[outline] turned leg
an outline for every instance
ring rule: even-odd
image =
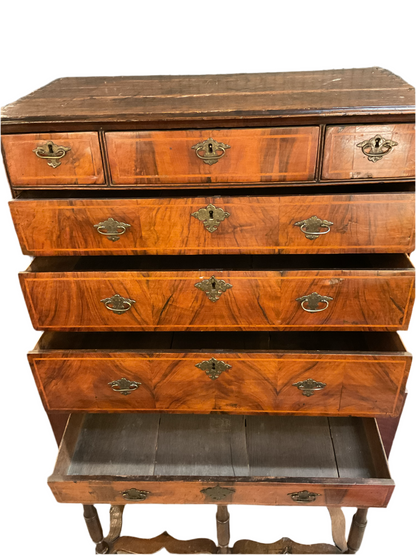
[[[226,554],[230,552],[229,548],[230,534],[229,518],[230,518],[227,505],[218,505],[217,508],[216,518],[217,524],[218,549],[218,553],[222,554]]]
[[[367,515],[368,509],[358,509],[354,516],[352,522],[348,539],[348,549],[347,553],[351,554],[355,554],[359,549],[361,545],[367,523]]]
[[[101,554],[108,553],[108,545],[104,541],[102,529],[98,514],[96,509],[94,505],[83,505],[84,511],[84,518],[91,538],[96,544],[96,553]]]

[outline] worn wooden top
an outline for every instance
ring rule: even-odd
[[[210,120],[262,118],[280,118],[298,116],[333,116],[372,114],[414,114],[414,89],[401,78],[382,68],[364,68],[305,72],[183,76],[95,77],[64,78],[58,79],[2,109],[2,124],[19,124],[29,122],[127,123],[146,121],[164,122],[177,119]]]

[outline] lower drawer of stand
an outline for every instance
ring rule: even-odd
[[[376,424],[373,419],[350,418],[202,415],[88,415],[71,415],[61,444],[55,470],[48,483],[59,502],[127,504],[132,503],[190,503],[279,505],[386,507],[394,488]]]
[[[332,332],[216,333],[110,333],[58,333],[47,332],[28,356],[46,411],[128,412],[150,412],[205,413],[219,411],[236,414],[275,413],[339,416],[376,416],[397,415],[401,408],[411,359],[397,334],[388,332]]]

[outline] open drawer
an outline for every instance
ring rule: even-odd
[[[231,504],[386,507],[394,488],[376,424],[373,419],[349,418],[203,415],[87,415],[71,415],[63,438],[54,472],[48,482],[57,500],[61,502],[126,504],[131,503],[220,503]]]

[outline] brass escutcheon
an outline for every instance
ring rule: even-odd
[[[388,154],[398,143],[395,141],[383,138],[381,135],[376,135],[372,138],[361,142],[355,145],[362,150],[363,154],[367,157],[369,161],[374,162],[374,163],[382,159],[382,157]]]
[[[231,488],[224,488],[218,485],[216,486],[203,489],[201,491],[206,497],[213,501],[220,501],[233,494],[235,490]]]
[[[307,312],[314,313],[323,311],[327,309],[329,305],[329,301],[333,301],[333,298],[328,296],[323,296],[315,292],[310,294],[302,297],[297,298],[296,301],[300,302],[303,310]],[[325,303],[324,307],[320,309],[318,307],[320,303]],[[308,308],[305,307],[305,304],[307,304]]]
[[[46,144],[36,147],[33,151],[37,157],[47,160],[47,163],[50,167],[55,168],[61,165],[60,159],[64,157],[66,153],[72,148],[58,145],[49,140]]]
[[[131,489],[121,492],[122,495],[124,499],[132,501],[141,501],[146,500],[147,496],[151,494],[151,492],[143,490],[138,490],[135,488],[131,488]]]
[[[313,216],[305,220],[297,222],[292,225],[299,226],[301,231],[304,233],[307,239],[314,240],[318,238],[319,236],[327,234],[331,231],[330,226],[334,224],[327,220],[323,220],[315,216]],[[319,231],[323,228],[326,228],[326,231]]]
[[[231,215],[230,213],[225,211],[221,208],[217,208],[212,204],[208,204],[205,208],[201,208],[197,211],[191,214],[194,217],[200,221],[202,221],[206,229],[211,233],[215,232],[222,221],[223,221]]]
[[[131,381],[124,377],[117,380],[107,383],[112,389],[113,391],[121,393],[123,395],[129,395],[140,387],[141,383],[135,381]]]
[[[209,278],[195,284],[195,287],[205,292],[211,302],[215,302],[219,300],[220,296],[228,289],[232,287],[232,284],[227,283],[223,280],[217,280],[214,275]]]
[[[204,162],[205,164],[212,165],[218,162],[225,154],[225,150],[232,148],[228,145],[220,142],[218,142],[212,138],[210,138],[190,147],[195,150],[196,156]],[[222,153],[217,154],[218,150]],[[203,155],[199,154],[203,152]]]
[[[310,378],[306,379],[306,380],[291,384],[298,388],[302,393],[304,395],[308,397],[314,395],[314,391],[321,390],[326,387],[326,383],[316,381]]]
[[[112,297],[103,299],[99,302],[103,302],[107,309],[115,313],[120,315],[130,310],[132,306],[136,301],[132,299],[125,298],[116,293]]]
[[[308,490],[302,490],[304,491],[290,493],[286,495],[291,496],[292,500],[296,502],[303,503],[307,503],[314,502],[318,496],[322,495],[317,493],[306,491]]]
[[[99,233],[114,242],[119,240],[120,236],[124,234],[131,225],[126,223],[120,222],[110,217],[104,221],[94,225],[98,232]]]
[[[200,369],[204,371],[210,379],[214,380],[218,378],[221,374],[223,372],[233,367],[223,361],[220,361],[214,358],[209,359],[211,360],[199,362],[195,366]]]

